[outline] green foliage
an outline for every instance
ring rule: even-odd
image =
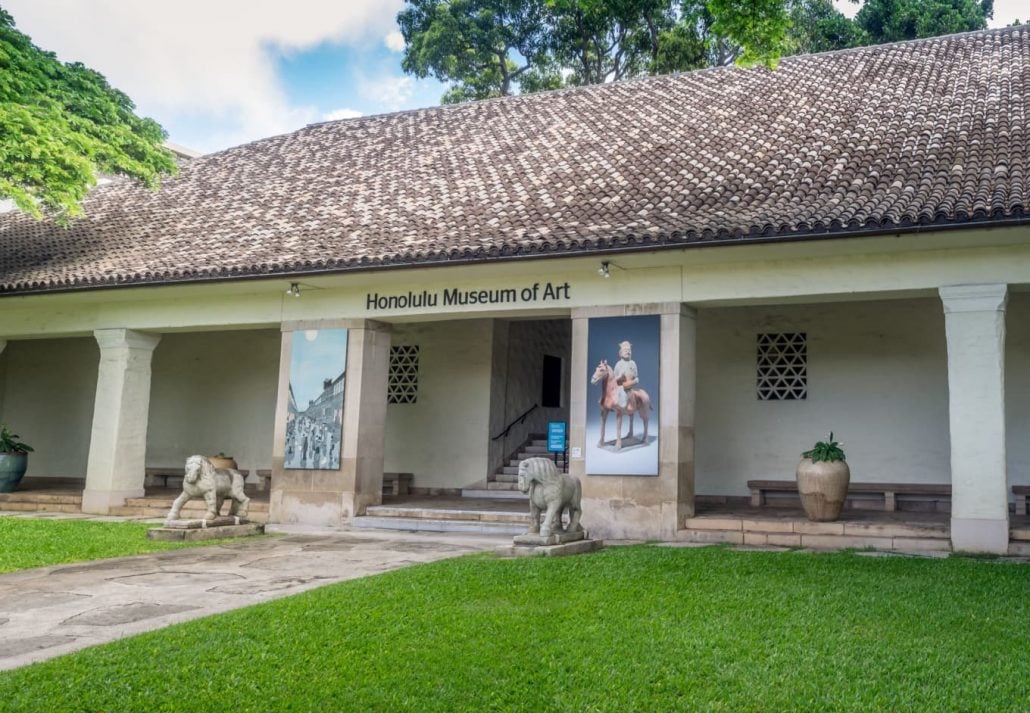
[[[455,85],[443,99],[447,103],[512,94],[524,75],[534,68],[539,73],[547,63],[547,43],[544,0],[408,0],[406,8],[398,14],[398,24],[406,43],[402,66],[405,71],[419,77],[432,76]],[[538,76],[536,82],[547,81]]]
[[[731,64],[775,66],[782,55],[818,52],[985,28],[992,11],[992,0],[868,0],[855,19],[848,19],[827,0],[408,0],[398,20],[406,45],[402,67],[418,77],[433,76],[452,85],[442,101],[450,103],[577,85],[604,83],[647,74],[658,74]]]
[[[0,427],[0,453],[25,453],[32,452],[34,449],[28,445],[18,440],[20,436],[12,433],[5,424]]]
[[[221,711],[227,707],[249,711],[1025,711],[1030,658],[1024,655],[1030,632],[1030,566],[963,559],[873,558],[852,554],[779,553],[641,546],[612,548],[589,556],[506,560],[478,556],[454,559],[319,588],[299,595],[181,624],[0,674],[0,708],[18,711]]]
[[[824,442],[821,441],[816,443],[813,449],[803,452],[802,457],[811,459],[813,463],[823,461],[828,462],[845,461],[845,455],[838,442],[834,440],[832,430],[829,435],[828,441]]]
[[[152,541],[146,538],[146,531],[156,526],[137,522],[95,522],[89,521],[0,517],[0,557],[0,573],[29,568],[105,558],[126,556],[189,547],[225,543],[224,539],[189,542]]]
[[[988,21],[993,15],[993,0],[866,0],[854,20],[870,37],[873,44],[915,39],[985,29]]]
[[[790,17],[791,23],[786,42],[786,54],[800,54],[815,53],[872,44],[872,38],[855,22],[848,18],[835,8],[830,0],[790,0]]]
[[[29,38],[15,29],[12,17],[0,8],[0,197],[11,197],[20,209],[39,218],[45,212],[62,221],[81,212],[80,202],[96,181],[96,173],[124,174],[155,188],[161,175],[175,173],[176,167],[173,154],[160,146],[167,135],[155,121],[135,116],[132,100],[109,85],[102,75],[78,63],[66,64],[32,44]]]

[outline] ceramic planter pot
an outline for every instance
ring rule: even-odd
[[[810,520],[824,522],[838,519],[847,495],[850,478],[850,471],[846,462],[842,461],[827,462],[823,460],[814,464],[810,458],[803,458],[800,463],[796,472],[798,489],[805,512]]]
[[[15,490],[22,479],[27,469],[28,457],[27,453],[0,453],[0,493],[7,493]]]
[[[231,469],[235,470],[238,469],[237,461],[230,457],[210,456],[206,456],[208,459],[216,469]]]

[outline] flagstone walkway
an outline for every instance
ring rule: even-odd
[[[359,531],[322,532],[315,534],[298,533],[241,540],[225,544],[26,570],[0,576],[0,670],[9,669],[168,625],[282,597],[338,581],[353,579],[407,566],[490,549],[510,542],[510,536]]]

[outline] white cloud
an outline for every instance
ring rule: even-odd
[[[395,30],[388,33],[384,38],[384,45],[393,52],[403,52],[405,45],[405,41],[403,35],[400,31]]]
[[[402,107],[411,97],[415,88],[413,77],[408,76],[388,74],[382,74],[374,76],[357,75],[357,88],[360,95],[367,100],[382,106],[389,110],[396,110]]]
[[[6,0],[3,7],[14,16],[17,26],[43,48],[56,52],[63,61],[80,61],[104,74],[110,82],[133,98],[143,115],[206,118],[235,128],[212,137],[211,148],[288,131],[320,118],[317,109],[290,105],[276,71],[277,57],[307,49],[324,42],[360,43],[388,36],[404,0],[293,0],[286,6],[277,0],[178,0],[174,3],[144,2],[137,0]]]
[[[345,119],[355,118],[363,116],[363,112],[348,108],[340,108],[326,113],[322,116],[322,120],[327,121],[333,121]]]

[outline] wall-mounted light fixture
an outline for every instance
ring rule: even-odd
[[[626,269],[611,261],[606,260],[602,261],[598,269],[598,275],[604,278],[610,278],[611,274],[611,268],[613,267],[622,270]]]
[[[301,291],[299,283],[293,282],[285,292],[286,295],[295,297],[299,298],[301,295]]]

